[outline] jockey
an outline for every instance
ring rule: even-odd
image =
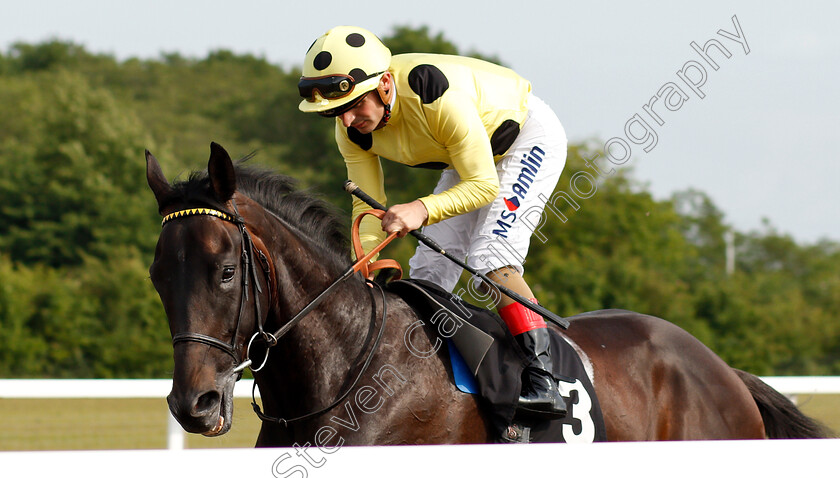
[[[336,26],[312,43],[305,57],[298,89],[302,98],[299,109],[335,119],[335,140],[347,166],[348,178],[382,204],[387,204],[380,157],[410,166],[444,170],[433,193],[411,202],[391,206],[379,225],[370,215],[361,220],[360,237],[365,251],[369,251],[389,233],[398,232],[399,238],[422,226],[424,234],[486,276],[536,303],[533,292],[521,276],[530,238],[547,200],[552,194],[565,164],[567,141],[563,127],[550,107],[531,93],[530,83],[509,69],[473,58],[428,54],[405,54],[392,56],[390,50],[372,33],[360,27]],[[503,295],[496,309],[531,361],[523,374],[523,388],[517,408],[523,413],[549,418],[562,418],[567,410],[553,377],[549,336],[543,317]],[[421,243],[409,263],[411,278],[429,280],[451,292],[463,269]],[[371,207],[354,197],[353,219]]]

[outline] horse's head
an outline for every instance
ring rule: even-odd
[[[160,213],[165,218],[150,271],[150,277],[163,302],[173,340],[175,366],[172,391],[167,398],[170,410],[185,430],[206,435],[218,435],[227,432],[231,425],[233,388],[246,360],[248,340],[265,317],[268,307],[268,293],[258,293],[267,289],[267,279],[255,257],[264,247],[254,231],[247,229],[239,212],[252,207],[254,202],[236,193],[236,171],[228,153],[220,146],[213,143],[206,177],[192,177],[188,183],[170,185],[155,158],[147,150],[147,180],[157,200]]]

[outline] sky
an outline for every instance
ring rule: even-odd
[[[111,54],[118,58],[159,58],[162,52],[200,58],[217,48],[252,54],[284,67],[298,66],[312,41],[334,25],[360,25],[383,37],[392,34],[394,25],[428,26],[432,34],[441,33],[461,49],[495,56],[532,82],[534,93],[553,107],[572,142],[590,141],[598,148],[609,144],[613,157],[595,159],[602,170],[629,168],[657,199],[666,199],[674,192],[693,188],[705,192],[723,212],[725,222],[741,232],[765,231],[764,218],[779,232],[809,244],[822,239],[840,241],[840,165],[833,139],[840,131],[840,31],[835,24],[840,15],[839,2],[699,1],[570,2],[555,0],[485,1],[341,1],[298,2],[258,0],[146,0],[142,2],[92,0],[0,0],[0,47],[5,53],[15,41],[34,43],[56,38],[81,44],[90,52]],[[622,143],[630,147],[630,159],[623,159]],[[691,46],[706,50],[706,60]]]

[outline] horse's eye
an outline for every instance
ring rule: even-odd
[[[235,267],[231,266],[225,266],[223,270],[222,277],[222,282],[228,282],[232,280],[235,274]]]

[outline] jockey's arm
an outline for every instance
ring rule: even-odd
[[[478,209],[492,202],[499,194],[499,180],[489,139],[478,111],[470,98],[452,92],[440,99],[441,103],[434,113],[427,116],[429,127],[438,142],[445,146],[451,166],[459,173],[460,181],[449,189],[438,194],[429,195],[420,199],[428,211],[428,218],[425,224],[431,224]]]
[[[428,212],[423,202],[418,199],[409,203],[399,204],[392,206],[385,215],[382,220],[382,229],[387,233],[398,232],[398,237],[402,238],[411,231],[419,228],[425,223],[428,218]]]

